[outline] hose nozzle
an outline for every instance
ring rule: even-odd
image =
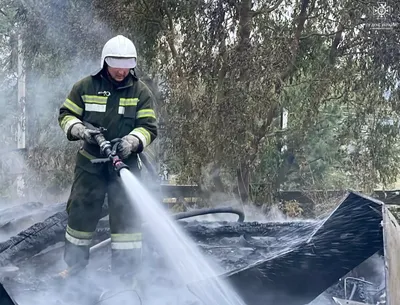
[[[124,168],[128,170],[129,170],[129,166],[128,166],[118,158],[117,159],[113,161],[113,167],[115,171],[116,171],[118,176],[120,177],[120,171]]]

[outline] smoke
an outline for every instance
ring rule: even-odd
[[[33,29],[24,36],[27,40],[31,35],[42,47],[36,58],[30,58],[26,65],[32,68],[27,75],[26,109],[27,119],[27,143],[30,150],[29,154],[9,152],[16,147],[15,131],[19,112],[15,107],[17,99],[15,71],[3,71],[2,82],[4,89],[0,98],[0,124],[2,128],[1,141],[4,145],[0,165],[0,202],[23,202],[37,199],[46,202],[54,202],[56,197],[65,200],[69,192],[68,187],[51,193],[52,188],[60,184],[69,185],[74,161],[73,156],[65,157],[67,153],[72,153],[77,145],[68,142],[57,123],[58,108],[64,100],[73,83],[97,69],[101,51],[100,47],[113,33],[107,26],[96,18],[90,9],[79,10],[80,3],[76,11],[71,12],[67,6],[71,1],[53,1],[50,6],[45,6],[42,1],[21,1],[30,14],[40,21],[38,29]],[[56,282],[48,278],[48,274],[61,270],[66,267],[62,260],[61,249],[56,247],[46,251],[20,268],[24,270],[22,278],[15,277],[17,283],[11,287],[16,293],[16,300],[21,304],[52,304],[59,295],[70,296],[71,304],[93,305],[91,299],[99,292],[91,288],[90,281],[84,285],[81,276],[71,280],[67,286],[64,281]],[[245,205],[246,221],[257,221],[264,222],[274,220],[278,221],[289,220],[275,205],[268,211],[262,207]],[[16,176],[22,167],[26,180],[25,191],[29,190],[25,197],[18,200]],[[40,282],[44,285],[50,285],[51,289],[45,290],[33,284],[31,291],[18,291],[18,281],[34,283]],[[156,284],[166,280],[159,270],[154,270],[147,280]],[[224,215],[220,216],[205,216],[198,219],[219,220],[237,220],[237,215]],[[104,277],[96,276],[89,272],[88,276],[93,283],[106,285]],[[217,205],[243,207],[240,203],[231,199],[222,201]],[[159,285],[155,293],[163,294],[175,286],[168,282],[164,289]],[[104,261],[95,257],[91,263],[94,270],[99,270],[96,264]],[[0,54],[4,60],[10,54]],[[46,263],[39,264],[41,256]],[[12,50],[1,48],[4,53]],[[44,35],[35,34],[43,30]],[[152,261],[147,262],[150,266]]]
[[[92,9],[90,1],[41,1],[23,0],[12,2],[20,7],[19,12],[22,16],[18,23],[22,35],[24,62],[26,77],[26,151],[14,151],[17,147],[16,135],[18,119],[22,116],[18,108],[16,43],[7,48],[3,45],[0,50],[0,57],[5,61],[10,59],[11,65],[3,65],[1,80],[4,94],[0,95],[0,124],[2,131],[0,138],[4,145],[1,149],[2,157],[0,161],[0,209],[35,200],[44,203],[64,202],[69,194],[75,160],[75,154],[80,143],[68,142],[57,122],[59,108],[75,82],[92,73],[100,67],[101,48],[108,39],[117,34],[110,29],[107,24],[98,19]],[[63,243],[49,248],[20,265],[20,273],[14,274],[5,282],[19,304],[57,304],[58,296],[63,295],[65,300],[70,298],[72,304],[92,305],[98,291],[93,291],[90,281],[85,284],[80,276],[67,282],[53,280],[48,276],[67,268],[62,258]],[[44,219],[50,214],[40,213],[35,208],[19,221],[18,214],[10,215],[10,224],[19,224],[6,233],[0,238],[6,238],[34,223]],[[18,174],[23,176],[24,186],[21,195],[17,181]],[[102,284],[103,278],[88,274],[94,284]],[[34,283],[29,290],[19,289],[25,284]],[[99,263],[95,256],[91,264]],[[2,41],[6,41],[5,36],[0,34]]]
[[[278,222],[293,221],[297,219],[289,217],[282,212],[277,205],[273,205],[267,209],[265,206],[258,206],[254,204],[246,204],[244,205],[240,202],[236,200],[228,200],[213,204],[213,207],[231,207],[243,211],[245,217],[245,221],[250,222],[258,222],[262,223],[271,222]],[[192,220],[205,221],[237,221],[238,217],[236,214],[222,214],[211,214],[198,216],[191,218]],[[196,207],[188,207],[188,211],[192,210],[196,210]]]
[[[104,281],[105,276],[97,275],[103,270],[108,268],[109,253],[106,251],[99,253],[92,257],[91,270],[87,276],[90,277],[89,283],[84,285],[81,277],[73,279],[67,287],[63,287],[67,284],[58,284],[54,281],[48,278],[50,273],[55,273],[63,269],[65,266],[61,258],[62,243],[58,246],[53,244],[48,248],[40,253],[33,256],[29,261],[18,266],[23,273],[19,276],[15,276],[16,279],[21,279],[22,284],[9,284],[15,289],[24,290],[18,294],[18,290],[15,295],[20,297],[26,299],[25,305],[30,300],[34,300],[38,304],[51,304],[56,303],[56,299],[62,292],[63,298],[67,295],[71,294],[70,299],[75,301],[77,297],[82,298],[81,304],[87,305],[95,304],[91,299],[100,294],[99,289],[93,286],[108,286]],[[145,261],[143,265],[143,275],[142,280],[152,291],[153,295],[157,291],[153,299],[159,296],[164,296],[174,304],[183,304],[181,303],[172,301],[180,291],[176,290],[177,287],[168,269],[164,268],[162,263],[163,259],[146,250],[144,254]],[[378,256],[374,256],[362,264],[344,277],[350,276],[364,279],[372,282],[378,285],[384,278],[383,271],[384,264],[382,258]],[[238,244],[231,248],[235,250],[230,254],[226,253],[226,258],[229,259],[233,253],[245,264],[251,264],[251,259],[249,255],[244,253]],[[329,302],[331,296],[327,293],[318,298],[312,304],[334,304]],[[42,281],[49,287],[45,289],[40,289],[35,284],[38,280]],[[343,292],[343,287],[340,287],[335,290],[335,296]],[[34,283],[34,288],[27,289],[29,282]],[[165,304],[165,300],[158,300],[155,304]],[[153,224],[159,223],[152,217],[150,217]],[[143,302],[143,304],[154,304],[150,302]],[[219,250],[213,249],[214,255]],[[192,296],[181,296],[190,299]],[[167,238],[167,242],[171,247],[171,243]],[[141,292],[139,297],[144,297]],[[145,199],[139,202],[147,202]],[[88,301],[82,301],[86,297]],[[293,241],[295,237],[289,239]],[[36,291],[32,291],[35,287]]]
[[[1,146],[0,175],[0,209],[16,209],[0,226],[0,239],[4,240],[55,213],[52,208],[34,208],[17,212],[19,206],[31,201],[38,201],[65,210],[65,205],[56,206],[53,202],[65,202],[69,194],[74,164],[75,153],[80,143],[68,142],[57,122],[58,110],[74,83],[98,69],[100,63],[101,47],[113,34],[106,24],[96,19],[95,15],[87,7],[91,3],[67,1],[24,1],[14,1],[14,11],[18,5],[23,20],[8,19],[11,32],[0,34],[0,40],[5,43],[0,47],[1,70],[0,123],[1,130],[0,137]],[[19,32],[22,36],[25,73],[26,150],[17,150],[17,124],[21,114],[17,88],[17,47],[14,29],[17,22]],[[46,281],[45,273],[41,274],[34,265],[24,264],[22,278],[13,278],[22,281]],[[58,293],[67,292],[63,285],[59,285],[46,295],[39,293],[35,295],[35,304],[48,304],[47,300],[53,300]],[[55,261],[48,260],[48,265],[56,271],[66,267],[62,261],[62,254],[56,249],[48,253],[56,255]],[[28,291],[16,292],[17,299],[23,304],[32,304],[32,296]],[[18,290],[18,283],[9,287]],[[18,182],[18,176],[23,178]]]
[[[304,218],[298,217],[291,217],[285,214],[280,207],[280,202],[259,205],[249,202],[244,204],[236,197],[225,193],[213,192],[208,195],[207,206],[216,208],[221,207],[231,207],[244,212],[245,217],[245,221],[250,221],[263,223],[268,222],[278,222],[297,221],[304,220]],[[238,217],[236,214],[224,214],[211,214],[198,216],[191,218],[192,220],[205,221],[236,221]],[[195,210],[203,206],[196,203],[187,205],[184,203],[186,210]]]
[[[109,274],[106,278],[97,265],[105,262],[100,256],[93,256],[91,259],[90,267],[64,279],[57,274],[68,266],[61,260],[64,243],[60,243],[47,249],[30,260],[30,265],[25,264],[20,267],[20,272],[13,273],[14,279],[7,279],[5,286],[18,304],[23,305],[35,304],[42,305],[70,305],[74,304],[89,305],[96,305],[103,290],[112,283],[109,278]],[[102,255],[107,256],[107,252],[103,252]]]
[[[376,253],[368,259],[366,260],[344,277],[354,277],[362,279],[372,283],[379,287],[385,285],[385,266],[384,257]]]
[[[58,212],[65,210],[65,203],[53,204],[46,204],[39,202],[27,202],[29,203],[24,203],[9,205],[5,208],[0,209],[0,243],[5,241],[15,235],[35,224],[42,221]]]
[[[90,9],[90,3],[74,3],[66,1],[53,1],[50,5],[45,1],[26,1],[14,1],[15,9],[18,4],[23,15],[23,23],[19,22],[22,36],[25,73],[25,94],[26,151],[17,151],[17,121],[22,117],[17,92],[17,46],[14,31],[1,35],[2,41],[10,43],[2,46],[0,55],[3,65],[1,78],[2,84],[0,124],[2,131],[0,138],[5,145],[1,148],[2,158],[0,162],[0,205],[38,200],[46,202],[65,200],[68,195],[72,177],[75,153],[80,143],[68,142],[57,122],[58,112],[68,93],[74,83],[98,69],[100,64],[101,47],[113,34],[107,25],[96,18],[95,14]],[[21,183],[17,184],[17,177],[22,175],[24,180],[23,197],[19,191]],[[6,40],[7,35],[15,38]],[[11,24],[17,21],[10,19]]]

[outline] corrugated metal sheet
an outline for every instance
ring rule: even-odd
[[[385,263],[386,277],[386,305],[400,305],[400,226],[391,212],[384,205],[383,210],[383,223]]]
[[[338,298],[334,298],[336,297],[333,298],[335,302],[339,305],[374,305],[372,304],[368,304],[355,301],[342,299]]]
[[[3,305],[18,305],[15,302],[8,293],[4,286],[0,282],[0,304]]]
[[[383,248],[382,225],[382,203],[372,198],[353,192],[348,194],[342,202],[320,226],[307,238],[295,247],[280,255],[236,271],[229,275],[229,278],[248,304],[257,305],[271,304],[278,305],[302,305],[310,302],[354,268]]]

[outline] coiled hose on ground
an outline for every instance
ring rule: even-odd
[[[242,210],[230,207],[221,207],[217,208],[206,208],[197,210],[193,210],[185,212],[178,213],[173,215],[174,218],[178,220],[198,216],[210,214],[226,214],[224,213],[234,214],[238,215],[238,219],[237,222],[243,222],[245,217],[244,213]]]
[[[173,214],[173,219],[180,220],[197,216],[212,214],[226,214],[226,213],[239,215],[237,222],[243,222],[245,218],[244,212],[242,210],[230,207],[220,207],[218,208],[207,208],[189,211]],[[94,246],[90,249],[90,253],[107,245],[110,241],[110,238]],[[114,298],[118,296],[121,292],[117,292],[117,293],[110,295],[94,304],[95,305],[105,302],[109,301]],[[142,301],[138,293],[134,290],[127,290],[136,294],[138,298],[140,305],[142,305]],[[127,292],[126,290],[122,292]]]
[[[192,217],[210,214],[214,214],[227,213],[234,214],[238,215],[238,222],[243,222],[245,217],[244,213],[242,210],[230,207],[221,207],[217,208],[208,208],[178,213],[173,215],[174,218],[178,220]],[[156,171],[153,165],[152,165],[145,152],[140,154],[140,158],[143,163],[146,167],[150,174],[155,179],[157,179]]]
[[[207,208],[178,213],[172,215],[174,219],[179,220],[180,220],[197,216],[205,215],[210,214],[219,214],[223,213],[225,214],[227,213],[234,214],[238,215],[238,222],[243,222],[245,217],[245,216],[243,211],[235,208],[229,207],[220,207],[218,208]],[[91,253],[106,246],[111,242],[111,238],[109,238],[97,244],[90,248]]]

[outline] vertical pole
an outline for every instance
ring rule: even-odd
[[[281,130],[285,130],[287,128],[288,122],[288,110],[284,108],[282,109],[281,118]],[[281,148],[281,151],[282,153],[287,150],[286,140],[287,138],[285,134],[283,137],[283,144]]]
[[[18,53],[17,64],[18,86],[18,96],[17,94],[18,102],[18,111],[17,138],[17,147],[20,153],[26,148],[26,125],[25,102],[26,92],[25,83],[25,79],[24,60],[22,46],[22,39],[20,35],[18,35]],[[20,164],[17,179],[17,191],[18,197],[24,197],[25,193],[24,169],[24,165],[23,154],[21,154],[22,164]]]
[[[282,156],[287,150],[287,137],[288,136],[284,135],[279,138],[277,149],[280,156],[278,157],[276,162],[278,170],[278,174],[275,183],[275,189],[276,193],[273,195],[273,199],[276,200],[281,201],[280,193],[281,191],[281,186],[285,179],[286,165],[286,161],[281,162]],[[281,131],[286,130],[288,125],[288,110],[283,107],[280,110],[280,125]]]

